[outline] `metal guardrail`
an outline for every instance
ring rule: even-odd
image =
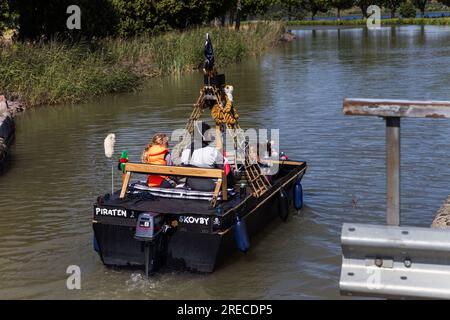
[[[344,224],[341,237],[343,257],[340,282],[341,294],[384,297],[429,298],[439,298],[450,299],[450,233],[446,230],[439,230],[427,228],[400,227],[400,121],[401,117],[426,118],[450,118],[450,101],[421,101],[370,99],[345,99],[343,105],[344,115],[376,116],[385,118],[386,124],[386,136],[387,226]]]
[[[384,226],[345,223],[342,229],[341,239],[343,258],[340,285],[341,295],[355,295],[378,297],[403,298],[429,298],[450,299],[450,233],[445,230],[437,230],[428,228]]]

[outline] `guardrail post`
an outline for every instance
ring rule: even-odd
[[[342,262],[340,281],[339,286],[342,294],[392,298],[435,298],[450,299],[450,239],[448,230],[400,226],[400,161],[401,155],[400,144],[400,121],[402,117],[415,118],[441,118],[450,119],[450,101],[420,101],[377,99],[345,99],[343,105],[343,111],[345,115],[382,117],[386,122],[386,167],[387,207],[386,212],[387,226],[344,224],[341,234]]]
[[[400,225],[400,117],[386,117],[386,152],[387,172],[386,170],[387,178],[387,224],[396,226]]]

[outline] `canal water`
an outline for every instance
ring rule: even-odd
[[[109,192],[111,185],[111,164],[103,154],[103,138],[113,131],[117,138],[116,151],[128,149],[132,161],[138,161],[141,150],[153,133],[183,127],[202,82],[202,73],[152,80],[142,91],[96,99],[85,104],[43,107],[28,111],[17,118],[17,135],[10,168],[0,179],[0,298],[135,299],[247,298],[302,299],[328,298],[339,299],[338,282],[341,262],[340,231],[342,222],[385,223],[385,164],[384,123],[382,119],[342,116],[343,97],[430,99],[450,100],[450,28],[433,26],[401,26],[372,31],[361,28],[295,30],[298,40],[280,46],[259,58],[246,60],[225,70],[228,82],[235,86],[235,101],[244,127],[280,129],[281,148],[292,159],[307,160],[309,167],[303,181],[306,205],[300,214],[293,213],[286,224],[276,221],[251,241],[252,248],[247,254],[237,253],[213,274],[205,275],[165,271],[146,281],[141,271],[106,269],[92,249],[92,204],[98,195]],[[402,222],[408,225],[429,226],[435,212],[450,190],[450,122],[436,119],[407,119],[402,121]],[[81,268],[81,290],[67,290],[66,285],[66,270],[72,264]],[[120,179],[116,170],[115,185],[119,186]]]

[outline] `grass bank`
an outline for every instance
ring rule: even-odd
[[[381,19],[381,24],[384,25],[450,25],[450,17],[443,18],[401,18],[385,19]],[[340,26],[338,25],[347,26],[353,26],[366,25],[366,19],[353,19],[351,20],[312,20],[303,20],[291,21],[287,22],[287,25],[292,26]]]
[[[213,41],[217,66],[221,67],[239,61],[246,56],[259,54],[276,44],[284,31],[284,25],[276,22],[265,22],[246,26],[239,32],[226,28],[197,28],[182,32],[171,32],[153,36],[142,36],[131,39],[106,39],[91,43],[84,43],[73,45],[54,41],[40,46],[23,43],[15,43],[4,45],[0,52],[0,93],[13,97],[17,97],[28,107],[44,104],[53,104],[79,101],[104,94],[132,90],[146,78],[176,73],[198,70],[204,61],[203,48],[206,31],[210,33]]]

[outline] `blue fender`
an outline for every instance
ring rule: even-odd
[[[300,179],[298,179],[295,184],[293,190],[294,206],[296,210],[301,210],[303,206],[303,190]]]
[[[98,243],[96,238],[94,234],[93,239],[93,247],[96,252],[99,253],[100,250],[99,249]]]
[[[241,220],[240,216],[236,216],[234,232],[234,236],[236,244],[239,250],[243,252],[247,252],[250,248],[250,244],[246,227],[245,221]]]

